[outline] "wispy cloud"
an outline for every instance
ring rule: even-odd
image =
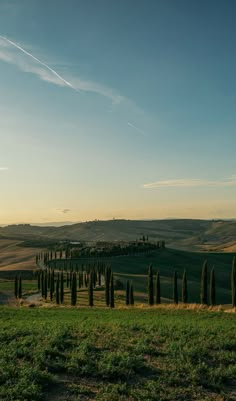
[[[5,171],[10,169],[7,167],[0,167],[0,171]]]
[[[80,92],[78,91],[94,93],[109,98],[114,103],[118,103],[124,100],[122,96],[114,92],[114,90],[98,83],[74,77],[67,79],[52,68],[47,64],[36,57],[30,52],[15,42],[5,37],[0,35],[0,60],[16,65],[21,70],[25,72],[34,74],[42,80],[60,86],[68,87],[75,91]]]
[[[66,214],[70,212],[72,210],[68,208],[63,208],[65,209],[55,209],[61,213]]]
[[[236,176],[235,178],[216,181],[205,180],[201,179],[184,179],[166,180],[158,181],[144,184],[143,187],[149,189],[162,188],[175,187],[179,188],[198,187],[232,187],[236,186]]]
[[[129,122],[128,121],[127,125],[135,130],[140,134],[144,136],[147,136],[147,134],[142,130],[133,124]]]

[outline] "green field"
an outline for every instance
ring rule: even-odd
[[[84,400],[116,401],[161,400],[232,401],[236,399],[236,320],[234,314],[224,313],[167,310],[163,309],[144,310],[140,309],[126,310],[43,308],[14,308],[0,307],[0,324],[0,401],[75,401]]]

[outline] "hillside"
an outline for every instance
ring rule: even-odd
[[[236,221],[208,221],[206,220],[174,219],[172,220],[153,220],[149,221],[137,220],[120,220],[94,221],[62,226],[63,227],[43,227],[27,225],[12,225],[0,228],[0,238],[37,241],[38,240],[73,240],[98,241],[135,240],[143,235],[148,236],[150,240],[155,241],[161,239],[165,240],[169,247],[173,248],[189,250],[220,251],[227,251],[231,252],[236,250]]]

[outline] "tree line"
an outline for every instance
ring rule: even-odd
[[[208,283],[208,265],[206,259],[203,264],[201,277],[200,290],[200,303],[204,305],[209,305],[216,306],[216,287],[215,270],[213,266],[210,271],[210,283]],[[161,295],[160,274],[158,271],[156,274],[155,284],[154,281],[154,275],[152,265],[150,265],[148,272],[148,303],[150,306],[161,303]],[[234,257],[233,259],[231,277],[231,287],[232,307],[236,307],[236,258]],[[187,275],[185,270],[182,277],[182,303],[187,304],[188,302],[188,292]],[[178,276],[177,271],[174,271],[173,276],[173,301],[176,305],[179,303],[178,284]],[[211,288],[208,295],[208,286]]]
[[[82,265],[80,271],[78,265],[73,264],[64,266],[64,263],[59,265],[60,271],[55,271],[53,260],[50,264],[49,261],[43,254],[41,259],[46,261],[46,267],[37,271],[37,277],[38,289],[45,300],[49,299],[59,305],[64,303],[64,298],[65,288],[70,289],[71,299],[71,306],[78,304],[78,290],[86,287],[88,291],[88,306],[94,306],[94,296],[93,292],[96,287],[104,287],[105,291],[105,305],[115,308],[115,297],[114,297],[115,283],[114,276],[110,265],[106,265],[101,262],[86,265]],[[210,283],[208,279],[208,267],[207,260],[203,262],[200,287],[200,303],[204,305],[216,305],[216,287],[215,270],[213,266],[210,271]],[[148,296],[148,305],[161,304],[161,279],[160,272],[156,272],[155,279],[152,265],[150,265],[148,271],[148,284],[147,288]],[[236,259],[234,256],[232,265],[231,282],[232,307],[236,307]],[[128,280],[126,283],[126,290],[125,299],[126,305],[134,305],[134,290],[133,283]],[[188,304],[188,284],[186,271],[184,271],[182,278],[182,282],[181,291],[182,289],[181,299],[184,304]],[[173,277],[173,302],[178,305],[180,297],[178,291],[178,273],[174,270]],[[22,280],[21,276],[15,276],[14,291],[16,298],[22,298]]]

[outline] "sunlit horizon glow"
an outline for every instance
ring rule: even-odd
[[[236,165],[235,150],[236,146],[235,81],[236,56],[234,51],[236,35],[234,20],[236,2],[228,0],[228,6],[217,0],[213,4],[200,0],[195,2],[150,0],[148,5],[143,2],[112,2],[105,0],[98,4],[94,1],[92,13],[90,2],[71,0],[69,8],[66,0],[48,2],[47,13],[43,4],[29,0],[23,2],[2,0],[0,4],[0,141],[0,183],[1,187],[0,208],[0,224],[35,223],[121,219],[158,219],[171,218],[230,219],[236,217]]]

